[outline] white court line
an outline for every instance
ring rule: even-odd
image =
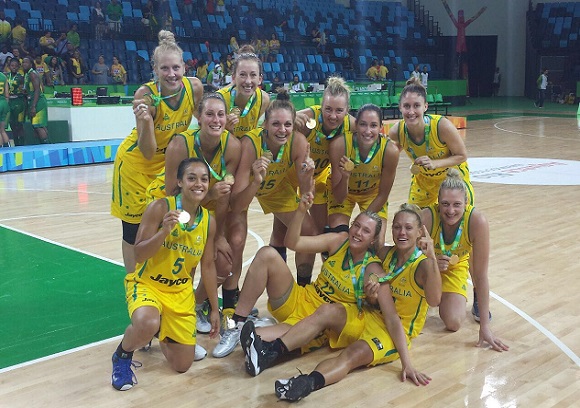
[[[0,374],[6,372],[11,371],[31,365],[63,356],[111,342],[122,339],[122,335],[114,337],[74,348],[29,361],[10,366],[0,369]],[[0,227],[3,227],[14,232],[20,233],[61,247],[67,249],[87,255],[116,265],[123,266],[123,264],[119,262],[110,259],[59,243],[43,237],[14,228],[5,225],[0,222]],[[247,232],[254,237],[258,243],[258,249],[264,246],[265,244],[264,240],[257,234],[251,230]],[[242,264],[242,268],[248,265],[253,261],[255,254]]]
[[[580,367],[580,358],[567,346],[556,336],[525,312],[519,308],[498,295],[491,291],[489,293],[491,297],[498,301],[511,310],[520,316],[529,323],[536,328],[539,332],[545,336],[551,341],[578,366]],[[472,284],[471,280],[467,279],[469,283]]]
[[[517,120],[536,121],[539,119],[553,119],[550,117],[536,117],[520,116],[512,117],[496,122],[493,126],[500,131],[513,134],[538,138],[545,138],[546,136],[542,134],[531,134],[505,129],[500,126],[501,124],[511,122]],[[578,139],[560,137],[551,135],[550,140],[554,139],[558,140],[569,141],[573,141]],[[566,118],[559,118],[562,119],[568,119]]]

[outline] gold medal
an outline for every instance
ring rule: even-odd
[[[368,281],[374,283],[379,283],[379,277],[375,273],[371,273],[368,278]]]
[[[189,213],[186,211],[181,211],[178,217],[178,222],[181,224],[186,224],[190,219],[191,218]]]
[[[238,107],[234,107],[230,110],[230,114],[233,114],[237,116],[240,116],[241,112],[240,108]]]
[[[416,164],[412,164],[410,168],[410,172],[414,175],[419,174],[421,171],[420,166]]]
[[[307,128],[312,130],[313,129],[316,127],[316,120],[312,118],[311,118],[306,122],[306,126]]]
[[[459,258],[457,254],[454,254],[450,256],[449,261],[448,261],[451,266],[455,265],[459,262]]]
[[[349,159],[344,163],[344,170],[348,171],[349,172],[353,171],[355,167],[354,163]]]
[[[233,175],[231,174],[226,174],[223,179],[224,182],[230,185],[233,185],[235,181],[235,179]]]
[[[266,158],[271,162],[273,161],[273,155],[271,151],[267,150],[265,150],[264,152],[263,150],[262,156]]]
[[[145,104],[149,106],[154,106],[154,101],[151,95],[152,94],[144,94],[142,98]]]

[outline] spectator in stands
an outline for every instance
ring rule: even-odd
[[[492,86],[492,96],[498,96],[499,88],[500,88],[501,78],[500,68],[498,67],[497,66],[494,75]]]
[[[17,59],[19,62],[19,73],[23,75],[24,75],[24,73],[22,69],[22,57],[18,48],[13,47],[12,49],[12,53],[14,57],[11,59]]]
[[[109,20],[109,31],[112,39],[116,38],[121,31],[121,27],[122,23],[121,21],[123,13],[122,7],[118,0],[111,0],[111,2],[107,5],[106,10],[106,15]]]
[[[11,38],[10,40],[12,29],[12,27],[9,21],[7,21],[5,17],[4,6],[0,11],[0,46],[4,45],[5,44],[9,46],[11,43]]]
[[[0,56],[0,69],[3,73],[8,71],[4,69],[7,64],[7,61],[11,61],[9,60],[15,56],[9,50],[9,48],[7,44],[3,44],[1,47]]]
[[[105,57],[101,54],[98,58],[98,62],[94,64],[91,71],[92,75],[92,83],[99,85],[108,85],[108,78],[110,70],[109,66],[105,62]]]
[[[215,4],[214,0],[207,0],[206,3],[206,13],[212,15],[214,14],[215,10]]]
[[[318,53],[324,55],[326,51],[327,37],[324,29],[321,29],[319,33],[319,40],[317,45],[317,49]]]
[[[197,61],[195,60],[190,59],[186,61],[185,71],[186,69],[185,76],[188,77],[195,77],[196,73],[196,65]]]
[[[411,76],[418,79],[420,83],[421,79],[421,76],[420,69],[419,65],[416,65],[413,71],[411,72]]]
[[[388,69],[384,64],[384,60],[380,59],[382,60],[379,60],[378,73],[378,79],[383,82],[385,82],[387,79],[388,74],[389,70]]]
[[[193,14],[193,0],[184,0],[183,2],[183,6],[185,14],[189,16]]]
[[[169,11],[166,11],[163,17],[163,29],[168,31],[172,31],[173,29],[173,20],[171,16]]]
[[[373,60],[371,65],[368,69],[366,73],[366,77],[371,81],[375,81],[379,79],[379,73],[378,62],[377,60]]]
[[[231,51],[234,55],[233,54],[234,59],[236,58],[239,50],[239,45],[235,36],[233,34],[230,39],[230,44]]]
[[[270,92],[271,93],[277,93],[279,89],[285,89],[284,83],[281,81],[278,75],[276,75],[273,80],[271,85]]]
[[[50,55],[54,55],[55,54],[56,42],[52,35],[51,31],[46,31],[44,36],[40,37],[39,42],[40,47],[42,52]]]
[[[62,55],[63,67],[63,74],[66,84],[73,84],[72,65],[75,63],[71,60],[74,58],[75,47],[67,41],[66,38],[62,41],[66,41],[66,52]]]
[[[423,65],[423,69],[421,73],[420,74],[421,84],[425,89],[427,92],[428,84],[428,80],[429,74],[427,69],[427,65]]]
[[[69,83],[75,85],[80,85],[85,84],[87,68],[86,64],[83,60],[79,49],[75,49],[72,56],[67,63],[68,71]]]
[[[537,98],[534,104],[537,108],[543,108],[544,100],[547,87],[548,83],[548,69],[544,68],[540,74],[536,81],[537,89],[538,89]]]
[[[95,30],[95,40],[101,40],[107,34],[107,30],[106,19],[105,14],[101,6],[101,2],[97,1],[92,11],[91,16],[91,22]]]
[[[41,79],[41,84],[42,82],[43,86],[47,85],[48,65],[43,61],[42,56],[41,54],[35,56],[34,60],[34,64],[36,68],[36,71],[39,75]]]
[[[70,55],[71,57],[75,47],[69,41],[67,37],[67,33],[66,32],[62,32],[55,45],[54,54],[62,58],[65,58],[69,52],[69,44],[70,44],[72,48],[70,48]]]
[[[306,86],[301,82],[299,77],[298,75],[294,75],[292,84],[291,84],[290,88],[290,92],[292,93],[301,92],[305,92],[306,90]]]
[[[156,38],[157,33],[159,29],[159,25],[156,17],[154,13],[154,8],[153,1],[149,0],[147,4],[143,6],[141,23],[142,23],[144,27],[145,35],[148,40]]]
[[[27,55],[28,51],[26,48],[26,44],[27,30],[23,27],[23,23],[21,19],[17,18],[15,21],[15,25],[12,31],[12,47],[15,47],[19,49],[22,55]]]
[[[61,63],[59,58],[55,56],[51,56],[48,65],[48,70],[46,78],[47,85],[50,86],[64,85],[64,82]]]
[[[76,23],[73,23],[70,28],[66,35],[68,42],[72,44],[75,48],[76,49],[80,47],[80,36],[78,33],[78,27]]]
[[[127,82],[127,73],[118,56],[114,55],[113,58],[113,62],[110,69],[110,75],[114,84],[120,84],[125,85]]]
[[[225,1],[223,0],[217,0],[216,5],[216,13],[222,15],[224,15],[226,11],[225,5]]]
[[[276,33],[272,33],[271,38],[269,42],[269,49],[270,59],[271,61],[275,61],[280,50],[281,45]]]
[[[230,77],[233,73],[233,69],[234,59],[232,54],[231,53],[227,55],[226,60],[224,64],[224,68],[225,74],[226,76],[230,75]]]
[[[222,87],[223,83],[224,75],[222,69],[221,64],[215,64],[214,69],[208,74],[207,79],[207,83],[212,89],[216,91]]]
[[[208,64],[205,60],[200,60],[197,67],[196,76],[201,82],[205,84],[207,82],[208,70]]]

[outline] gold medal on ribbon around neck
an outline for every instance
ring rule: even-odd
[[[309,118],[306,123],[306,127],[311,130],[315,128],[316,126],[316,120],[312,118]]]
[[[225,175],[223,179],[224,182],[230,185],[233,185],[235,181],[234,175],[228,173],[228,174]]]
[[[239,117],[241,114],[241,109],[238,107],[234,107],[230,110],[230,114],[233,114]]]
[[[154,99],[153,99],[151,94],[144,94],[142,98],[145,104],[149,106],[154,106],[155,104],[155,103]]]
[[[271,151],[267,150],[262,153],[262,156],[266,158],[271,162],[273,161],[273,155]]]
[[[450,256],[449,261],[448,261],[451,266],[456,265],[459,261],[459,256],[456,254],[454,254]]]
[[[410,167],[410,172],[414,175],[419,174],[421,171],[420,166],[416,164],[412,164]]]
[[[379,277],[375,273],[371,273],[368,278],[368,281],[374,283],[378,283],[379,281]]]
[[[344,166],[343,166],[345,170],[350,172],[354,170],[355,166],[353,162],[349,159],[344,163]]]
[[[191,217],[189,213],[186,211],[181,211],[178,217],[178,222],[182,224],[184,224],[188,223]]]

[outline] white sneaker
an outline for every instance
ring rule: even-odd
[[[209,318],[210,314],[210,308],[209,301],[205,300],[202,304],[196,305],[196,329],[198,333],[205,334],[209,333],[211,330],[211,323]]]
[[[202,360],[207,356],[207,352],[205,348],[198,344],[196,344],[195,348],[195,352],[194,361],[198,361]]]
[[[214,349],[212,353],[213,357],[217,358],[221,358],[231,354],[239,343],[241,330],[243,326],[244,322],[238,322],[234,328],[229,328],[224,331],[219,342]]]
[[[277,324],[277,321],[272,317],[257,317],[250,315],[247,320],[251,320],[256,328],[271,326]]]

